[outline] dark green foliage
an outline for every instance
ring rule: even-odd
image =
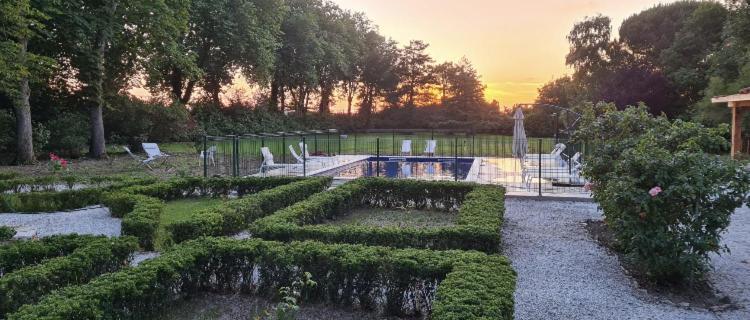
[[[380,306],[386,315],[427,315],[434,319],[513,319],[513,295],[516,277],[507,258],[475,252],[457,251],[437,251],[309,242],[295,242],[288,244],[258,240],[235,240],[216,238],[203,238],[182,244],[154,259],[145,262],[137,267],[102,276],[84,285],[68,287],[47,296],[37,304],[24,306],[8,319],[140,319],[149,317],[174,301],[204,291],[241,291],[273,298],[279,287],[286,286],[306,272],[311,273],[318,285],[306,288],[302,296],[311,301],[351,306],[356,302],[364,310],[373,310]],[[422,308],[411,309],[413,301],[407,301],[405,297],[414,297],[424,304]],[[260,272],[258,277],[251,276],[256,268]],[[435,301],[430,298],[437,288]]]
[[[122,218],[122,234],[136,236],[143,248],[152,249],[164,206],[163,201],[192,197],[209,196],[217,197],[225,196],[234,190],[240,196],[251,194],[289,184],[299,183],[306,186],[312,181],[318,181],[319,185],[329,185],[329,179],[316,179],[302,180],[301,178],[287,177],[259,178],[255,177],[241,178],[214,178],[208,179],[188,177],[168,180],[146,185],[139,185],[121,189],[104,195],[102,202],[111,210],[113,216]],[[217,215],[197,213],[191,221],[180,222],[175,228],[170,228],[176,241],[196,238],[201,235],[213,235],[226,234],[219,231],[234,232],[241,230],[246,226],[245,219],[250,219],[257,208],[266,209],[269,214],[279,207],[274,206],[285,201],[298,201],[296,192],[303,192],[301,187],[294,189],[283,189],[290,192],[290,195],[276,192],[273,198],[267,200],[257,194],[253,195],[254,199],[264,199],[259,203],[250,202],[246,197],[235,201],[231,201],[211,212]]]
[[[642,107],[616,111],[611,107],[601,110],[589,109],[578,133],[580,139],[587,139],[595,156],[589,159],[583,172],[593,184],[593,197],[602,207],[607,224],[615,233],[620,248],[644,274],[658,281],[670,282],[701,279],[707,270],[709,254],[725,252],[727,248],[719,246],[721,235],[728,227],[731,214],[744,203],[750,188],[750,174],[736,161],[713,154],[726,148],[727,142],[723,137],[728,128],[709,129],[695,123],[680,121],[670,121],[663,117],[654,118]],[[602,113],[599,117],[594,117],[595,111]],[[649,191],[657,187],[653,193]]]
[[[7,226],[0,226],[0,241],[6,241],[12,239],[14,235],[15,237],[16,232],[14,228]]]
[[[59,192],[39,192],[5,193],[0,194],[0,212],[47,212],[77,209],[101,203],[103,194],[108,191],[135,185],[148,184],[154,182],[155,178],[138,178],[118,177],[108,178],[104,177],[96,178],[77,178],[73,176],[64,176],[62,177],[0,181],[1,188],[11,188],[15,190],[25,187],[35,188],[40,185],[36,183],[53,185],[59,183],[63,183],[71,186],[76,183],[88,182],[95,185],[107,185],[103,187],[72,190],[67,190]]]
[[[327,242],[338,242],[399,247],[431,248],[440,250],[453,249],[474,249],[492,253],[499,251],[501,223],[504,212],[504,189],[496,187],[454,182],[429,182],[413,180],[393,180],[377,178],[365,178],[350,182],[331,191],[314,195],[309,199],[277,212],[254,223],[251,230],[261,238],[284,241],[309,239]],[[340,215],[343,215],[362,205],[388,208],[401,207],[457,211],[458,217],[456,226],[428,228],[350,226],[316,225]]]
[[[0,280],[0,315],[5,315],[23,305],[33,303],[52,291],[69,285],[85,283],[102,274],[116,271],[126,265],[132,252],[137,249],[137,242],[135,238],[129,237],[110,239],[97,239],[75,250],[69,255],[48,260],[36,265],[23,268],[4,275]]]
[[[247,228],[249,224],[260,218],[267,216],[278,210],[291,205],[325,189],[330,185],[330,178],[310,178],[295,182],[246,196],[240,199],[227,202],[220,207],[208,210],[197,212],[187,219],[169,225],[168,229],[172,235],[174,241],[179,242],[204,236],[210,236],[229,235]]]
[[[148,184],[156,181],[156,178],[151,178],[141,177],[135,178],[131,176],[120,175],[108,176],[94,176],[90,177],[78,175],[71,175],[65,174],[63,175],[53,175],[40,177],[18,178],[15,177],[6,179],[0,179],[0,192],[6,192],[10,191],[15,193],[27,191],[53,191],[61,185],[70,190],[76,185],[80,184],[89,187],[110,187],[114,188],[125,187],[137,184]]]
[[[4,246],[0,246],[0,277],[8,273],[26,266],[31,266],[50,258],[68,255],[76,249],[94,241],[102,239],[104,237],[96,236],[74,235],[65,235],[46,237],[40,240],[18,241]]]
[[[46,125],[50,132],[50,138],[46,150],[50,150],[56,152],[59,156],[78,158],[86,148],[90,138],[89,129],[86,116],[79,113],[63,113],[58,115]]]
[[[0,172],[0,181],[4,180],[13,179],[17,177],[19,175],[13,172]]]

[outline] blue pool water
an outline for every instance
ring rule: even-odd
[[[472,158],[459,158],[457,162],[455,158],[414,158],[392,157],[372,157],[348,166],[342,169],[335,170],[328,175],[339,177],[371,177],[376,176],[403,179],[414,178],[418,179],[443,180],[454,180],[458,174],[458,180],[462,180],[466,179],[474,161]]]

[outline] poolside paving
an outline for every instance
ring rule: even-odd
[[[654,296],[639,288],[635,280],[625,274],[616,256],[600,246],[590,238],[584,226],[587,219],[602,219],[595,203],[556,201],[542,201],[516,198],[507,200],[506,220],[503,229],[504,249],[518,274],[518,282],[515,297],[515,319],[750,319],[750,266],[747,262],[750,257],[750,210],[746,208],[738,209],[723,242],[731,249],[731,254],[712,257],[712,264],[715,269],[709,276],[716,289],[731,297],[742,308],[715,313],[704,309],[691,309],[675,305]]]

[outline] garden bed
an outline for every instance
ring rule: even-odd
[[[602,220],[586,220],[586,229],[591,237],[601,246],[605,248],[610,252],[616,254],[621,265],[628,275],[632,277],[638,282],[638,286],[646,290],[652,295],[680,306],[721,311],[735,309],[739,307],[731,302],[730,297],[719,293],[711,284],[708,280],[697,281],[692,283],[688,282],[668,283],[656,283],[629,261],[623,252],[618,248],[614,233]]]
[[[248,240],[233,240],[225,238],[203,238],[184,243],[161,255],[138,266],[102,276],[84,285],[68,287],[48,295],[37,304],[24,306],[8,319],[88,319],[101,318],[140,319],[153,317],[186,298],[199,296],[205,292],[243,293],[274,299],[282,286],[288,286],[304,272],[309,272],[317,285],[304,288],[300,296],[303,304],[322,303],[375,313],[379,316],[426,316],[432,319],[513,319],[513,294],[515,287],[515,274],[507,258],[473,251],[437,251],[309,242],[280,243],[256,239]]]
[[[407,180],[392,180],[377,178],[362,178],[345,184],[333,190],[314,195],[306,200],[279,211],[268,217],[256,221],[251,228],[252,233],[263,239],[284,241],[299,240],[315,240],[333,243],[352,243],[398,247],[428,248],[441,250],[450,249],[464,249],[479,250],[492,253],[499,251],[500,236],[504,207],[504,188],[459,182],[434,182]],[[379,225],[325,224],[332,220],[343,219],[355,210],[420,210],[441,211],[443,215],[453,215],[455,224],[441,223],[437,226],[398,226],[397,223],[381,221]]]

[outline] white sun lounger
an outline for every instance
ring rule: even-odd
[[[434,156],[437,144],[437,141],[435,140],[426,140],[426,142],[424,154],[430,156]]]
[[[212,146],[208,148],[206,152],[202,151],[201,152],[199,157],[200,161],[207,160],[207,163],[215,166],[216,164],[215,159],[215,155],[217,151],[217,147],[216,146]]]
[[[299,164],[302,164],[306,162],[321,162],[328,161],[330,157],[318,157],[302,158],[296,151],[292,145],[287,146],[289,149],[291,154]]]
[[[309,149],[307,145],[300,142],[299,145],[301,152],[300,154],[305,154],[305,159],[310,160],[317,160],[330,161],[334,160],[334,157],[328,156],[311,156],[309,152]]]
[[[412,152],[411,148],[412,142],[411,140],[403,140],[402,142],[401,151],[401,155],[404,156],[410,156]]]
[[[260,169],[259,170],[261,174],[267,171],[265,170],[278,169],[282,169],[286,168],[288,169],[299,170],[303,166],[300,164],[279,164],[275,163],[273,155],[268,147],[261,147],[261,151],[263,158]]]
[[[152,170],[154,169],[148,164],[148,163],[146,160],[139,157],[132,153],[132,152],[129,147],[125,146],[123,146],[123,148],[129,156],[139,163],[141,165],[143,165]]]
[[[171,156],[167,154],[162,152],[159,148],[159,146],[155,143],[142,143],[142,147],[148,156],[148,158],[144,160],[144,163],[148,163],[158,159],[166,158]]]

